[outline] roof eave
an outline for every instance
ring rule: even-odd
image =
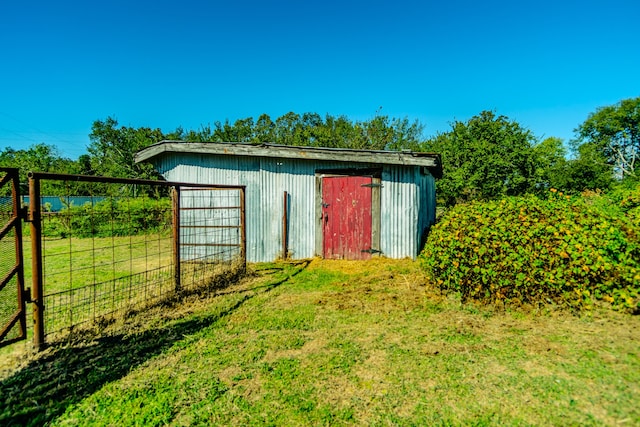
[[[423,166],[434,170],[436,176],[441,169],[440,157],[438,154],[403,151],[356,150],[350,149],[300,146],[291,146],[263,143],[258,144],[236,143],[189,143],[181,141],[170,141],[166,140],[150,146],[136,153],[134,159],[136,163],[147,161],[167,152],[224,155],[253,156],[316,160],[330,160],[348,162],[386,164]]]

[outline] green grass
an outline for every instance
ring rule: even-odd
[[[427,284],[416,262],[378,259],[370,262],[321,261],[254,265],[255,275],[204,300],[191,300],[186,304],[156,308],[107,331],[100,339],[82,345],[52,348],[36,358],[24,358],[18,370],[6,371],[0,385],[0,424],[24,425],[406,425],[639,425],[640,419],[640,318],[615,312],[596,311],[582,318],[549,309],[541,313],[494,311],[487,307],[463,306],[454,298],[441,296]]]
[[[89,238],[43,239],[43,256],[44,266],[43,271],[45,294],[52,294],[56,292],[81,287],[93,283],[101,283],[152,270],[156,270],[172,264],[172,237],[162,234],[144,234],[134,236]],[[30,287],[31,274],[31,241],[25,237],[24,247],[25,255],[24,261],[26,280]]]
[[[43,281],[45,312],[45,332],[48,341],[66,339],[69,331],[80,332],[94,328],[96,321],[101,325],[127,313],[159,302],[175,295],[174,269],[171,236],[166,233],[129,236],[89,238],[43,239]],[[184,262],[181,271],[181,291],[198,291],[222,277],[226,277],[237,270],[238,265],[226,263],[217,264],[193,263]],[[31,242],[26,237],[24,242],[25,282],[26,287],[32,287]]]

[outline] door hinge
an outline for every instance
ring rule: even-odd
[[[382,184],[376,183],[371,183],[367,184],[362,184],[361,187],[378,188],[382,188],[383,186]]]
[[[382,254],[382,251],[376,249],[370,248],[368,249],[361,250],[362,253],[377,254],[375,253]]]

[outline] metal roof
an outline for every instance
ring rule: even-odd
[[[216,155],[245,156],[316,160],[397,165],[406,165],[426,167],[434,177],[440,177],[442,173],[441,159],[439,154],[407,151],[356,150],[352,149],[302,146],[291,146],[267,143],[222,143],[214,142],[198,143],[170,140],[165,140],[145,148],[137,153],[134,158],[137,163],[150,160],[162,154],[175,153],[209,154]]]

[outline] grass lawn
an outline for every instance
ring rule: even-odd
[[[172,263],[172,239],[170,235],[156,234],[143,234],[135,236],[90,238],[43,239],[43,250],[44,266],[43,270],[45,294],[49,295],[57,292],[112,280],[151,270],[157,270]],[[23,244],[26,282],[31,286],[31,243],[27,236]]]
[[[192,300],[180,305],[159,307],[123,321],[93,341],[52,348],[37,356],[2,354],[0,390],[0,425],[292,425],[640,425],[640,317],[600,310],[580,317],[551,309],[542,312],[500,311],[471,306],[462,307],[456,298],[441,296],[426,283],[415,261],[378,259],[368,262],[317,260],[293,263],[251,265],[254,275],[203,300]]]

